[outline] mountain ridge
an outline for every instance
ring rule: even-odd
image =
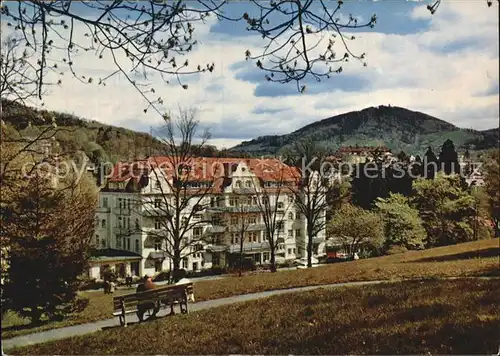
[[[311,137],[329,151],[333,151],[342,146],[354,145],[379,146],[384,145],[395,151],[403,150],[408,153],[421,153],[429,146],[436,149],[447,139],[453,140],[459,149],[482,150],[498,146],[498,127],[486,130],[477,130],[460,128],[446,121],[424,113],[396,106],[387,106],[381,105],[377,107],[369,107],[361,110],[348,112],[316,121],[284,135],[263,135],[230,148],[256,154],[277,154],[290,147],[295,142],[302,139]]]

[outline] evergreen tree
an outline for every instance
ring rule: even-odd
[[[446,174],[460,174],[460,167],[458,159],[458,155],[455,149],[454,143],[449,139],[443,143],[439,157],[439,165],[440,169]]]
[[[429,146],[425,154],[423,161],[423,177],[427,179],[434,179],[435,176],[438,170],[438,160],[431,147]]]
[[[73,309],[80,278],[86,269],[92,240],[94,226],[95,192],[91,182],[84,176],[78,185],[73,176],[68,183],[54,188],[52,178],[48,179],[41,174],[32,174],[29,179],[20,180],[3,208],[2,234],[7,247],[5,279],[2,287],[3,309],[13,310],[22,316],[30,318],[32,323],[38,323],[44,315],[53,320]]]

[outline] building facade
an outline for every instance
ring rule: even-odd
[[[97,253],[91,264],[90,277],[101,280],[104,269],[114,270],[119,276],[152,274],[172,270],[174,233],[169,230],[176,219],[171,216],[177,213],[181,222],[190,227],[182,230],[181,255],[181,268],[192,271],[227,265],[239,254],[243,236],[243,254],[258,264],[269,263],[271,250],[267,236],[270,228],[274,227],[274,240],[276,244],[276,259],[278,263],[295,260],[306,256],[307,236],[307,224],[305,218],[298,210],[294,202],[298,196],[295,189],[299,175],[298,171],[275,159],[194,158],[188,163],[191,167],[183,189],[176,189],[172,167],[176,163],[168,157],[152,157],[143,161],[117,164],[99,194],[99,206],[96,213],[95,245]],[[314,239],[316,247],[325,239],[325,232],[321,231]],[[200,173],[195,178],[193,172]],[[320,217],[325,220],[325,212]]]

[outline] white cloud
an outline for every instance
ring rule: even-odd
[[[365,32],[356,34],[357,39],[351,42],[352,50],[358,53],[367,52],[368,68],[358,63],[344,65],[346,75],[358,75],[368,80],[373,90],[358,92],[343,92],[339,90],[328,93],[275,97],[257,97],[253,94],[258,84],[236,79],[232,64],[244,60],[245,50],[250,47],[255,50],[260,39],[256,37],[232,38],[228,36],[216,40],[209,32],[210,24],[196,27],[202,45],[187,57],[192,65],[214,61],[215,72],[202,74],[196,83],[190,83],[188,91],[180,88],[173,79],[168,86],[159,81],[155,83],[156,92],[165,100],[165,109],[177,110],[178,105],[198,107],[200,120],[203,124],[216,126],[224,121],[234,125],[234,130],[242,126],[246,128],[248,138],[277,133],[287,133],[313,121],[345,112],[383,104],[390,104],[422,111],[461,126],[482,129],[498,126],[498,95],[479,96],[498,81],[498,21],[497,10],[479,2],[443,2],[436,14],[431,17],[423,4],[412,13],[413,18],[428,18],[431,22],[429,30],[409,35],[402,35]],[[46,107],[113,124],[144,129],[160,122],[159,116],[151,110],[144,114],[145,103],[134,89],[123,78],[115,77],[106,87],[82,84],[66,75],[63,87],[53,89],[45,99]],[[100,61],[86,52],[74,60],[81,72],[96,75],[110,70],[113,64],[108,60]],[[240,141],[227,136],[211,140],[214,144],[228,146]],[[474,40],[474,46],[454,49],[449,45]],[[257,108],[281,110],[272,113],[256,114],[251,112]],[[336,76],[331,81],[335,85]]]

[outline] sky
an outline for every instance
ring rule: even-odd
[[[465,128],[484,129],[498,127],[499,115],[499,70],[498,3],[494,2],[490,9],[483,0],[444,0],[436,13],[432,16],[426,8],[429,1],[380,1],[360,0],[347,2],[341,16],[351,13],[361,20],[369,19],[374,13],[378,17],[374,29],[355,30],[356,39],[349,43],[349,48],[356,53],[366,53],[367,67],[355,60],[343,66],[343,72],[322,81],[306,80],[307,90],[302,94],[298,93],[295,83],[282,84],[266,82],[262,71],[245,59],[245,49],[256,51],[264,44],[259,36],[247,32],[243,23],[220,22],[213,18],[196,27],[195,34],[199,43],[187,57],[191,63],[213,62],[215,66],[213,73],[205,73],[187,79],[188,89],[184,90],[173,80],[167,85],[157,76],[150,77],[157,93],[165,101],[161,109],[176,112],[179,107],[195,108],[201,125],[209,129],[212,135],[210,142],[220,148],[229,148],[243,141],[265,135],[286,134],[312,122],[339,114],[372,106],[385,105],[399,106],[426,113]],[[74,114],[81,117],[145,132],[162,122],[160,115],[153,110],[143,111],[147,104],[127,81],[116,76],[104,86],[81,83],[66,73],[62,86],[51,86],[48,93],[44,98],[45,108]],[[80,76],[104,76],[113,70],[112,60],[104,54],[104,60],[97,60],[94,53],[84,52],[73,59]],[[228,14],[239,14],[250,10],[249,3],[243,1],[230,4]],[[337,52],[344,53],[340,46]],[[83,28],[78,35],[83,36]]]

